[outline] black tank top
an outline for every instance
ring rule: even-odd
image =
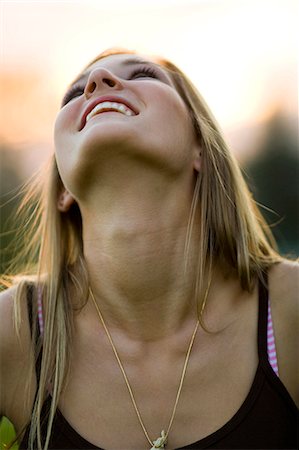
[[[267,345],[268,290],[264,283],[259,282],[259,301],[258,334],[257,340],[259,361],[255,376],[247,397],[237,412],[227,423],[214,433],[196,442],[179,448],[184,449],[273,449],[298,449],[298,410],[294,402],[283,384],[274,372],[268,360]],[[88,442],[73,429],[58,409],[54,419],[49,449],[94,449],[103,450]],[[42,413],[43,418],[42,425],[42,438],[46,437],[46,419],[51,399],[47,399],[44,405]],[[20,449],[28,449],[29,426],[21,443]],[[121,450],[131,450],[124,446]]]

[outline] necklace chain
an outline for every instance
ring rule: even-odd
[[[191,351],[195,338],[198,328],[200,322],[197,320],[195,328],[191,337],[186,356],[175,401],[172,413],[166,433],[162,430],[161,436],[156,441],[152,441],[149,436],[142,419],[130,384],[126,373],[123,365],[121,361],[112,338],[110,333],[107,327],[102,314],[93,294],[91,287],[89,287],[89,291],[92,299],[100,320],[102,324],[112,348],[120,369],[122,373],[134,407],[137,416],[146,438],[152,447],[153,448],[163,448],[166,444],[167,440],[175,415],[183,384]],[[206,301],[210,285],[210,282],[206,291],[201,311],[201,315],[203,312]]]

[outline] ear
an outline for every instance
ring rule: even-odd
[[[200,147],[197,147],[193,163],[194,169],[195,171],[199,172],[201,171],[202,161],[202,152]]]
[[[69,192],[64,188],[61,192],[58,197],[57,206],[58,210],[62,212],[67,212],[70,208],[73,203],[75,203],[75,200]]]

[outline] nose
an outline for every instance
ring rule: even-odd
[[[104,68],[99,68],[92,70],[88,78],[84,91],[86,98],[89,98],[95,91],[99,90],[103,90],[103,88],[108,87],[115,90],[119,90],[123,88],[121,81],[118,77],[108,70]]]

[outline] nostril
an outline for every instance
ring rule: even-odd
[[[91,94],[95,91],[96,87],[96,83],[94,81],[90,83],[88,87],[88,92]]]
[[[107,84],[109,87],[113,87],[115,86],[115,82],[112,80],[107,78],[103,78],[103,82]]]

